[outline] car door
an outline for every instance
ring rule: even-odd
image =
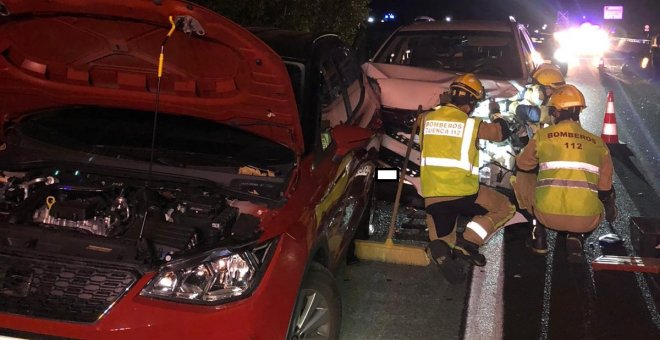
[[[316,208],[316,215],[322,231],[326,236],[332,265],[336,264],[354,233],[356,224],[366,207],[368,201],[366,191],[371,192],[375,162],[369,161],[370,155],[366,148],[360,148],[351,151],[342,157],[337,157],[335,153],[338,141],[333,140],[332,129],[340,125],[358,125],[366,113],[362,110],[367,92],[362,71],[348,48],[337,39],[327,41],[318,47],[322,50],[319,65],[320,76],[321,74],[319,111],[320,119],[319,138],[320,146],[315,152],[319,153],[317,171],[319,176],[327,176],[329,184],[321,201]],[[375,159],[374,152],[371,152],[371,159]],[[360,119],[356,119],[358,114]]]

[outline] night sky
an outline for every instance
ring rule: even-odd
[[[426,15],[439,19],[449,15],[456,19],[506,19],[510,15],[515,16],[520,22],[538,25],[545,23],[551,24],[555,21],[558,10],[567,11],[572,20],[576,23],[588,21],[598,24],[603,24],[603,5],[624,5],[624,20],[609,23],[618,24],[632,30],[641,29],[642,23],[649,23],[655,30],[660,24],[660,0],[513,0],[373,0],[370,4],[374,14],[379,17],[387,11],[395,13],[402,23],[407,23],[417,16]]]

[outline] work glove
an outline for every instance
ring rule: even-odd
[[[489,110],[489,118],[492,123],[495,119],[502,119],[502,116],[501,116],[499,103],[494,101],[495,100],[491,99],[488,106]]]

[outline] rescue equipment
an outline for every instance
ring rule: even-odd
[[[355,240],[355,247],[357,257],[363,260],[368,260],[408,265],[427,266],[430,262],[428,257],[424,248],[419,246],[399,244],[394,244],[393,239],[401,195],[403,187],[403,183],[406,176],[406,171],[414,138],[411,138],[407,142],[407,148],[400,175],[387,237],[384,243],[374,241],[362,240]],[[412,137],[416,134],[422,109],[420,104],[417,113],[417,119],[414,121],[411,132]]]
[[[592,269],[597,270],[628,271],[629,272],[642,272],[656,274],[660,274],[660,259],[656,258],[625,256],[604,255],[600,256],[592,262]]]

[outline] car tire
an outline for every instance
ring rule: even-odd
[[[324,267],[318,263],[313,262],[307,272],[304,279],[295,305],[287,338],[291,340],[313,339],[338,339],[341,323],[341,300],[339,291],[335,280],[331,273]]]

